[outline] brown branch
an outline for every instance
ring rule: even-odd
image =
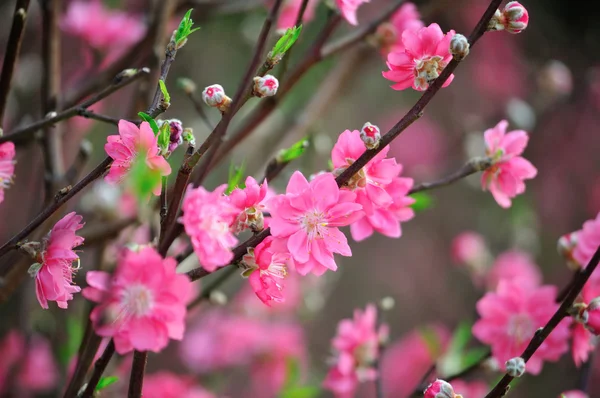
[[[65,179],[68,184],[72,185],[76,182],[81,172],[87,163],[91,155],[92,149],[92,145],[87,139],[83,139],[80,144],[80,147],[77,155],[73,163],[70,167],[65,174]]]
[[[569,311],[586,283],[596,268],[600,260],[600,245],[582,273],[578,275],[572,287],[559,308],[545,326],[537,331],[520,357],[526,362],[529,360],[550,334],[563,319],[569,316]],[[507,392],[514,378],[506,373],[492,390],[487,394],[485,398],[499,398],[504,396]]]
[[[80,234],[85,240],[85,245],[90,246],[100,242],[104,242],[108,239],[112,239],[118,236],[121,231],[137,222],[137,218],[127,218],[108,223],[98,224],[84,228]]]
[[[0,137],[0,143],[11,141],[17,145],[22,144],[33,139],[36,132],[41,129],[51,126],[60,121],[70,118],[79,114],[82,109],[86,109],[117,91],[149,73],[149,69],[143,68],[138,70],[131,69],[123,71],[116,76],[111,84],[101,92],[94,96],[86,100],[79,105],[69,108],[51,116],[33,123],[28,126],[22,127]]]
[[[94,369],[91,377],[87,384],[86,388],[82,395],[81,394],[81,398],[91,398],[94,396],[94,392],[100,380],[102,375],[115,352],[115,348],[114,341],[111,339],[108,344],[100,358],[95,362]]]
[[[461,179],[481,171],[484,171],[492,166],[492,160],[488,158],[475,158],[464,164],[461,168],[450,175],[437,181],[419,184],[415,186],[409,191],[408,195],[415,193],[433,189],[449,185]]]
[[[234,266],[230,266],[217,277],[209,284],[203,286],[201,294],[195,299],[187,306],[188,311],[205,301],[209,299],[213,291],[214,291],[233,275],[237,273],[240,270]]]
[[[2,72],[0,75],[0,131],[1,129],[4,113],[10,89],[13,74],[20,50],[30,0],[17,0],[15,8],[11,30],[9,35],[8,42],[4,57]]]
[[[63,398],[75,398],[77,395],[79,387],[83,382],[103,338],[95,334],[91,321],[88,316],[84,336],[80,345],[75,370],[72,376]]]
[[[99,121],[117,126],[121,119],[114,118],[106,115],[96,113],[93,111],[83,108],[78,108],[76,116],[84,117],[85,118]],[[139,125],[140,121],[134,120],[128,120],[131,122]]]
[[[136,350],[134,352],[128,392],[128,398],[138,398],[142,396],[143,383],[145,370],[146,369],[148,353],[146,351],[142,352]]]

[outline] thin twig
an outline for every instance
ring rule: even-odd
[[[411,189],[408,194],[411,194],[441,187],[449,185],[461,179],[476,173],[487,169],[492,166],[492,160],[488,158],[481,159],[477,158],[471,160],[462,166],[461,168],[450,175],[443,178],[437,181],[418,184]]]
[[[128,398],[138,398],[142,396],[143,383],[144,377],[147,361],[148,353],[145,351],[141,352],[136,350],[134,352],[128,392]]]
[[[100,380],[102,375],[115,352],[115,348],[114,341],[111,339],[109,342],[100,358],[96,361],[94,365],[94,369],[91,377],[88,382],[85,390],[81,396],[81,398],[91,398],[94,396],[94,392]]]
[[[186,94],[192,103],[194,107],[201,119],[208,129],[212,131],[214,127],[211,123],[205,111],[204,111],[202,103],[195,98],[192,92],[187,92],[186,90]]]
[[[292,46],[287,52],[282,60],[280,69],[279,78],[280,81],[283,81],[289,65],[289,63],[294,46]],[[299,27],[302,23],[303,19],[309,0],[303,0],[300,6],[299,12],[297,16],[296,20],[293,27]]]
[[[78,108],[76,116],[85,117],[83,118],[91,119],[118,126],[118,124],[121,119],[114,118],[106,115],[96,113],[93,111],[83,108]],[[131,120],[129,121],[137,124],[141,121],[135,121]]]
[[[91,320],[88,318],[84,335],[79,350],[75,370],[63,397],[64,398],[75,398],[77,395],[79,387],[83,382],[102,340],[100,336],[96,335],[93,329]]]
[[[92,150],[92,146],[91,142],[86,139],[83,139],[80,144],[80,148],[74,161],[70,168],[66,171],[65,176],[65,181],[69,184],[75,184],[81,172],[84,168],[88,161],[91,155]]]
[[[189,304],[188,303],[187,309],[190,310],[205,301],[209,299],[213,291],[214,291],[218,288],[233,275],[237,273],[239,270],[237,267],[231,266],[221,273],[209,284],[203,286],[201,294]]]
[[[10,89],[13,74],[17,61],[20,50],[30,0],[17,0],[15,7],[15,11],[13,15],[13,20],[4,57],[2,72],[0,76],[0,130],[1,128],[5,109]]]

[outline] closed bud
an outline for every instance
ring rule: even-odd
[[[469,53],[470,49],[470,45],[467,38],[461,34],[455,34],[452,38],[450,44],[449,50],[455,60],[460,61],[466,57]]]
[[[491,19],[488,24],[487,30],[490,31],[494,31],[503,30],[504,28],[504,24],[502,23],[503,17],[503,16],[502,12],[498,9],[497,8],[494,15]]]
[[[380,129],[376,126],[371,124],[372,123],[367,122],[362,128],[360,132],[360,136],[365,145],[369,149],[373,149],[378,147],[381,137],[381,133]]]
[[[218,108],[221,112],[225,112],[228,108],[231,102],[231,98],[226,95],[222,86],[217,84],[215,84],[205,88],[202,93],[202,98],[205,103],[209,106]]]
[[[277,92],[279,86],[279,82],[274,76],[270,75],[265,75],[264,77],[256,76],[254,79],[254,84],[253,95],[260,98],[274,96]]]
[[[508,32],[514,34],[520,33],[527,27],[529,19],[528,12],[526,8],[517,1],[512,1],[507,3],[502,13],[503,17],[503,21],[504,29]]]
[[[461,395],[455,393],[451,384],[441,379],[437,379],[427,387],[427,388],[424,392],[424,398],[462,398]]]
[[[524,359],[520,357],[514,357],[505,362],[507,374],[512,377],[520,377],[524,374],[526,369],[526,365]]]

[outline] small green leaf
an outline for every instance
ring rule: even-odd
[[[298,27],[293,27],[288,29],[285,33],[276,43],[272,50],[269,54],[270,58],[280,57],[284,55],[292,46],[297,40],[302,30],[302,24]]]
[[[477,347],[466,351],[462,357],[461,363],[463,368],[467,368],[479,362],[488,355],[488,348],[484,347]]]
[[[66,326],[67,338],[65,343],[59,347],[59,359],[62,364],[68,364],[69,362],[78,351],[84,333],[82,325],[80,321],[74,317],[69,316],[66,320]]]
[[[286,357],[286,377],[284,385],[284,389],[287,390],[297,385],[300,378],[300,365],[298,359],[293,357]]]
[[[138,115],[144,121],[149,123],[155,135],[159,134],[159,128],[156,122],[151,116],[144,112],[139,112]]]
[[[119,377],[115,376],[109,376],[107,377],[102,377],[99,381],[96,387],[95,392],[100,391],[111,385],[115,383],[119,380]]]
[[[241,274],[242,277],[247,278],[257,269],[253,268],[247,268],[249,269],[245,269]]]
[[[277,157],[277,161],[281,163],[286,163],[291,161],[301,156],[309,146],[309,142],[307,138],[303,138],[303,139],[297,142],[287,149],[283,149],[278,153]]]
[[[455,330],[448,348],[448,352],[455,353],[462,353],[471,339],[472,335],[471,331],[472,325],[470,322],[462,322]]]
[[[418,192],[409,196],[416,200],[410,207],[416,212],[420,212],[432,207],[434,205],[434,201],[432,197],[428,194],[424,192]]]
[[[243,163],[239,166],[235,166],[232,162],[229,169],[228,186],[225,194],[230,194],[235,188],[239,188],[243,189],[245,186],[242,180],[244,175],[245,167]]]
[[[192,19],[190,17],[193,9],[189,9],[186,13],[182,19],[178,28],[175,35],[175,41],[178,48],[185,43],[184,42],[190,34],[200,29],[201,28],[192,29],[193,23]]]
[[[302,386],[298,387],[295,387],[285,390],[280,394],[280,398],[314,398],[318,396],[320,392],[319,387],[313,386]]]
[[[160,128],[157,142],[162,154],[166,154],[168,152],[168,148],[170,143],[170,125],[169,123],[165,121]]]
[[[195,146],[195,138],[193,134],[193,130],[190,128],[185,128],[183,132],[183,140],[190,143],[190,145]]]
[[[165,82],[161,79],[159,82],[160,89],[162,93],[164,100],[164,102],[168,103],[172,102],[170,100],[170,96],[165,84]]]
[[[145,161],[144,155],[138,155],[131,166],[127,179],[127,183],[132,192],[140,202],[145,202],[155,189],[161,183],[161,175],[159,170],[153,170],[148,167]]]

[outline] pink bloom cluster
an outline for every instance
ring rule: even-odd
[[[402,165],[398,164],[394,158],[386,158],[390,147],[385,147],[364,167],[348,182],[348,189],[356,194],[355,202],[362,206],[363,212],[357,220],[351,224],[351,233],[354,240],[361,241],[372,235],[376,231],[388,237],[401,237],[401,231],[400,223],[409,220],[415,215],[410,206],[415,201],[407,195],[413,185],[413,179],[399,177],[402,170]],[[367,150],[359,132],[346,130],[339,137],[332,151],[332,161],[335,174],[340,174],[363,154]]]
[[[155,136],[150,125],[146,122],[142,122],[139,128],[134,124],[125,120],[120,120],[118,125],[119,135],[112,135],[107,137],[107,144],[105,144],[105,151],[113,160],[109,172],[104,179],[108,182],[117,184],[122,182],[138,156],[142,156],[145,163],[149,169],[159,171],[161,176],[168,176],[171,172],[171,166],[161,154],[157,142],[159,136]],[[161,191],[160,179],[158,185],[153,189],[153,193],[158,196]]]
[[[73,262],[80,259],[73,249],[83,243],[84,238],[76,235],[76,231],[83,228],[82,217],[73,212],[68,214],[58,221],[42,242],[42,247],[37,257],[38,262],[32,265],[29,270],[30,275],[36,279],[36,296],[42,308],[48,309],[48,301],[56,301],[60,308],[66,309],[69,301],[73,299],[73,294],[82,290],[77,286],[73,284],[73,274],[78,268],[73,268]]]
[[[374,305],[368,305],[364,311],[355,310],[354,319],[344,319],[339,323],[336,337],[331,341],[335,354],[335,361],[328,373],[323,383],[324,387],[332,391],[338,397],[351,397],[360,382],[375,380],[379,376],[373,366],[379,355],[379,347],[382,340],[387,338],[387,325],[382,325],[377,329],[377,313]]]
[[[145,376],[142,390],[143,398],[213,398],[216,396],[203,388],[197,385],[192,377],[182,376],[164,371]]]
[[[483,172],[481,179],[482,189],[490,191],[498,204],[504,208],[510,207],[512,203],[511,199],[524,192],[525,188],[524,180],[534,178],[537,174],[537,169],[527,160],[521,156],[527,145],[529,139],[527,133],[521,129],[506,133],[508,122],[502,119],[494,128],[486,130],[484,134],[486,146],[486,155],[492,160],[493,165]]]
[[[0,203],[4,202],[4,190],[8,187],[12,180],[14,173],[15,163],[14,159],[15,155],[15,145],[11,142],[6,142],[0,145]]]
[[[358,25],[357,17],[356,14],[358,9],[361,5],[370,1],[371,0],[335,0],[336,4],[341,14],[347,22],[353,25]]]
[[[416,90],[423,91],[427,89],[430,83],[436,79],[452,58],[449,50],[450,42],[455,33],[452,29],[445,35],[439,26],[435,23],[417,30],[407,28],[402,34],[402,43],[405,51],[399,52],[392,52],[388,55],[387,64],[389,71],[384,71],[383,76],[387,79],[397,83],[391,86],[394,90],[402,90],[412,87]],[[451,74],[441,87],[447,87],[452,81],[455,75]]]
[[[108,273],[100,271],[88,271],[87,276],[88,287],[83,290],[83,295],[88,299],[99,304],[95,307],[90,316],[97,334],[104,337],[112,337],[115,343],[116,352],[123,354],[134,350],[158,352],[167,346],[169,339],[182,340],[185,327],[186,304],[190,297],[191,283],[185,275],[176,273],[176,261],[172,258],[163,259],[155,249],[148,246],[135,251],[126,250],[120,259],[115,274],[111,277]]]

